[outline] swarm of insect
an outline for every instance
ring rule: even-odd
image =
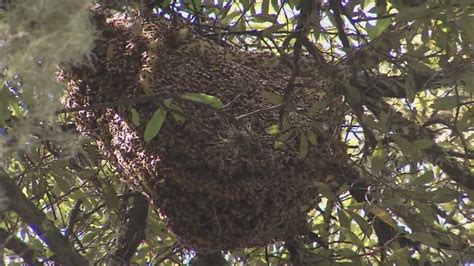
[[[132,24],[121,13],[107,18],[100,10],[92,10],[97,26],[102,33],[95,46],[95,67],[83,66],[63,71],[69,82],[68,107],[88,106],[108,102],[130,103],[103,109],[96,109],[78,112],[76,118],[80,131],[95,138],[102,153],[121,171],[124,181],[147,196],[166,220],[169,228],[184,245],[197,251],[205,252],[263,245],[273,240],[280,240],[309,232],[306,224],[308,211],[317,204],[319,187],[329,178],[337,181],[332,183],[334,190],[345,183],[342,165],[345,150],[339,138],[343,107],[332,90],[314,76],[297,78],[294,88],[304,94],[292,96],[288,103],[280,102],[292,71],[283,64],[278,65],[276,56],[266,53],[253,53],[231,48],[223,48],[201,37],[189,34],[177,44],[175,36],[183,29],[174,27],[168,21],[156,17],[144,18],[140,34],[132,33]],[[146,124],[133,121],[130,111],[131,107],[140,115],[140,121],[148,121],[160,107],[168,113],[157,137],[149,141],[144,140]],[[207,95],[219,100],[217,106],[182,95]],[[284,104],[286,114],[282,120],[281,108]],[[145,96],[152,100],[136,103]]]

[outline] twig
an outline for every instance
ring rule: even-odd
[[[74,249],[74,248],[61,233],[54,223],[47,218],[45,214],[41,211],[27,198],[21,192],[5,170],[0,169],[0,196],[4,201],[5,199],[8,209],[18,214],[48,246],[55,255],[60,263],[64,265],[72,265],[85,266],[89,265],[88,261]]]
[[[351,46],[348,38],[345,31],[344,27],[344,23],[341,16],[341,12],[340,8],[341,2],[337,0],[330,0],[329,3],[330,7],[334,13],[335,23],[336,21],[336,27],[339,33],[339,37],[344,48],[345,48],[349,49]]]
[[[17,255],[23,259],[23,263],[30,265],[44,265],[35,259],[35,250],[31,248],[25,243],[7,231],[0,227],[0,249],[4,247],[12,251]]]

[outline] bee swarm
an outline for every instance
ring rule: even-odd
[[[187,247],[200,252],[208,252],[264,245],[274,240],[284,240],[308,232],[307,214],[318,202],[318,184],[325,183],[336,189],[344,183],[342,163],[346,157],[344,145],[339,141],[343,115],[342,102],[316,72],[297,78],[293,87],[294,95],[285,104],[284,133],[269,135],[265,130],[280,123],[280,109],[268,101],[268,95],[284,95],[292,71],[274,55],[221,47],[212,42],[177,28],[162,18],[153,17],[142,20],[133,19],[124,14],[109,15],[97,8],[92,10],[93,19],[101,35],[95,43],[93,65],[74,66],[63,71],[63,79],[68,81],[67,107],[74,108],[113,102],[131,103],[77,112],[76,122],[80,131],[94,138],[104,156],[114,164],[127,184],[146,195],[165,220],[170,231]],[[158,108],[162,108],[167,99],[177,108],[169,110],[158,136],[146,143],[143,136],[147,122]],[[181,98],[185,93],[202,93],[217,97],[225,106],[218,109]],[[311,105],[317,101],[327,103],[327,108],[322,108],[315,114],[307,115]],[[139,112],[141,124],[132,123],[131,106]],[[154,101],[132,102],[141,97],[152,97]],[[280,147],[275,148],[276,140]]]

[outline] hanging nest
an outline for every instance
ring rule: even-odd
[[[93,19],[101,33],[94,49],[93,65],[76,66],[63,71],[62,76],[69,84],[67,108],[86,108],[76,114],[78,129],[96,139],[100,150],[117,168],[125,182],[146,195],[165,220],[170,231],[187,247],[200,252],[206,252],[264,245],[273,240],[284,240],[308,232],[307,213],[318,203],[318,190],[323,182],[335,190],[345,183],[344,177],[345,149],[339,139],[343,116],[343,109],[340,98],[309,65],[301,62],[301,75],[292,83],[290,70],[278,57],[271,54],[245,51],[230,47],[222,47],[202,37],[193,35],[191,29],[176,26],[160,17],[134,18],[122,13],[111,15],[93,8]],[[157,137],[146,143],[143,138],[147,122],[160,107],[167,116]],[[197,95],[192,92],[215,96],[224,105],[216,107],[192,98]],[[132,107],[140,114],[140,124],[132,122]],[[292,93],[284,103],[278,103],[289,89]],[[285,114],[281,120],[282,106]]]

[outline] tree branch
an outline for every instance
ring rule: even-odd
[[[334,18],[336,23],[336,27],[338,31],[339,35],[339,38],[344,48],[348,48],[347,49],[351,47],[349,40],[345,31],[344,22],[342,19],[341,14],[341,10],[340,8],[341,2],[337,0],[330,0],[329,3],[330,7],[334,14]]]
[[[389,242],[393,241],[397,241],[400,245],[402,247],[408,246],[416,249],[420,248],[418,244],[405,237],[398,232],[393,228],[370,212],[367,212],[366,216],[369,221],[372,221],[374,230],[377,236],[379,243],[380,247],[385,247]],[[372,199],[369,193],[369,186],[365,182],[361,181],[352,185],[349,191],[352,197],[358,202],[364,202],[371,201]],[[357,173],[357,171],[353,171],[353,173]],[[357,180],[361,180],[360,176]]]
[[[44,265],[36,260],[35,255],[36,252],[22,241],[7,231],[0,227],[0,248],[4,247],[12,251],[17,255],[23,259],[23,262],[29,265]]]
[[[448,155],[448,153],[435,143],[430,147],[421,151],[431,163],[440,167],[450,178],[466,188],[474,190],[474,176],[467,167],[464,166]],[[397,112],[381,98],[371,98],[367,99],[363,99],[363,104],[378,118],[380,118],[380,114],[383,112],[392,114],[392,120],[400,126],[398,128],[394,129],[395,133],[399,134],[408,140],[413,141],[420,138],[432,139],[432,137],[429,130],[425,128],[421,128],[413,122],[407,119]]]
[[[189,265],[194,266],[221,266],[226,265],[226,261],[223,256],[224,255],[220,252],[216,252],[208,254],[203,254],[199,253],[194,256]]]
[[[40,210],[26,197],[22,194],[18,187],[4,170],[0,168],[0,209],[6,208],[18,214],[47,245],[56,256],[59,262],[64,265],[75,265],[79,266],[86,265],[90,265],[84,257],[80,255],[55,226],[52,221],[49,220],[44,213]]]
[[[116,242],[113,257],[109,258],[109,263],[112,265],[129,265],[132,258],[141,242],[145,239],[145,232],[148,213],[148,202],[144,196],[138,193],[133,193],[131,196],[131,204],[126,204],[128,208],[121,218],[122,226],[118,225],[119,233]],[[123,200],[128,203],[128,197]]]

